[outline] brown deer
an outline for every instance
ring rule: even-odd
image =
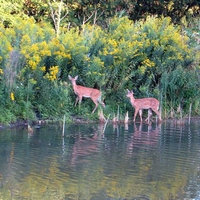
[[[98,106],[98,101],[104,108],[105,106],[105,105],[101,100],[101,96],[102,94],[100,90],[92,88],[86,87],[79,85],[76,84],[76,80],[78,79],[78,76],[75,76],[75,78],[72,78],[69,74],[68,77],[72,84],[74,92],[77,96],[75,104],[75,107],[77,103],[79,100],[79,104],[80,106],[83,97],[90,98],[94,102],[95,106],[94,110],[91,112],[94,113]]]
[[[144,109],[148,109],[148,118],[147,118],[149,122],[150,115],[152,115],[151,110],[152,110],[158,115],[160,122],[161,120],[161,114],[159,110],[159,101],[157,99],[153,98],[147,98],[135,99],[133,93],[134,95],[133,91],[129,91],[127,88],[127,92],[128,92],[126,96],[129,98],[130,98],[130,102],[131,104],[135,109],[133,121],[135,121],[136,117],[139,111],[140,119],[141,122],[142,120],[142,110]]]

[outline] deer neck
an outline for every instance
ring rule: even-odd
[[[73,85],[73,88],[76,93],[77,89],[77,84],[75,82],[71,85]]]
[[[131,96],[130,99],[131,104],[134,106],[135,104],[135,100],[134,96]]]

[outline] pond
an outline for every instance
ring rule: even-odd
[[[124,124],[108,124],[105,129],[103,124],[66,124],[65,134],[62,138],[62,125],[47,125],[39,127],[34,127],[34,132],[30,135],[25,127],[0,130],[0,199],[5,200],[9,199],[16,200],[33,200],[53,200],[57,199],[62,200],[196,200],[200,199],[200,121],[191,121],[190,126],[188,123],[180,124],[171,121],[159,124],[153,123],[149,125],[145,123],[131,123],[125,126]]]

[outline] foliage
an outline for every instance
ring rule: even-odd
[[[15,20],[15,18],[28,18],[28,16],[24,14],[23,9],[23,1],[19,0],[12,0],[14,1],[8,0],[10,1],[4,0],[0,0],[0,20],[5,27],[8,27],[12,25],[12,24]]]
[[[159,18],[155,17],[149,17],[145,20],[140,20],[134,23],[126,17],[120,17],[116,16],[110,20],[108,28],[104,29],[99,26],[95,25],[84,24],[81,31],[75,28],[60,33],[59,38],[52,27],[47,23],[43,23],[39,26],[33,19],[23,20],[17,17],[10,28],[0,27],[0,34],[2,39],[0,42],[0,94],[2,103],[0,107],[9,109],[16,118],[27,119],[61,117],[65,114],[77,113],[77,110],[73,108],[74,95],[68,80],[68,74],[74,75],[79,75],[78,84],[99,89],[103,91],[103,98],[107,105],[106,116],[110,112],[117,109],[119,104],[123,112],[130,107],[125,96],[125,89],[134,89],[136,97],[145,96],[153,96],[161,100],[161,104],[165,109],[170,110],[172,106],[175,108],[180,104],[187,113],[191,103],[195,105],[195,112],[199,113],[198,103],[199,91],[196,89],[199,85],[199,63],[195,62],[198,54],[197,46],[194,45],[188,31],[184,31],[179,27],[173,24],[170,18],[166,17]],[[84,101],[83,104],[90,105],[82,110],[87,115],[93,105],[90,101]],[[83,114],[79,109],[78,114]]]
[[[15,0],[0,0],[0,19],[3,24],[7,27],[11,26],[16,17],[20,17],[24,19],[34,18],[37,23],[42,23],[46,22],[50,23],[58,35],[60,34],[60,30],[68,30],[72,27],[81,27],[88,22],[91,25],[98,25],[105,28],[109,25],[109,20],[116,15],[121,16],[126,16],[133,21],[136,21],[141,19],[145,19],[147,16],[152,15],[160,17],[163,16],[167,17],[171,17],[173,22],[178,23],[182,23],[181,21],[183,17],[189,18],[193,18],[199,16],[199,6],[200,4],[198,0],[173,0],[169,1],[157,0],[138,0],[134,1],[128,0],[124,1],[116,0],[110,0],[106,2],[102,0],[95,1],[87,0],[83,1],[77,0],[71,0],[67,1],[59,0],[21,0],[23,1]]]

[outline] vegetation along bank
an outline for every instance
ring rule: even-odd
[[[143,2],[132,7],[114,2],[110,8],[100,2],[89,8],[89,4],[79,13],[78,8],[84,8],[82,4],[75,1],[67,4],[61,0],[46,4],[42,1],[15,1],[18,6],[14,8],[9,6],[9,2],[5,1],[0,7],[0,18],[2,22],[0,28],[0,124],[10,124],[19,121],[50,120],[62,120],[65,114],[67,121],[72,121],[74,116],[92,120],[98,120],[98,112],[102,109],[105,116],[114,117],[118,111],[122,117],[129,110],[129,116],[133,115],[133,109],[126,96],[126,89],[133,90],[135,98],[150,97],[157,98],[160,102],[163,119],[186,116],[190,113],[194,116],[200,115],[200,107],[199,103],[200,95],[199,89],[200,81],[199,74],[200,62],[200,20],[197,6],[199,9],[198,1],[194,1],[194,6],[175,15],[175,12],[169,11],[176,8],[176,1],[164,6],[161,1],[155,1],[164,7],[153,11],[151,3],[147,8]],[[102,94],[102,101],[106,104],[105,108],[99,106],[96,112],[91,114],[95,104],[90,100],[83,99],[80,107],[74,107],[75,95],[68,75],[72,77],[78,76],[77,84],[100,90]],[[137,9],[139,5],[143,6],[143,13]],[[187,5],[187,1],[184,1],[183,5]],[[43,12],[40,8],[43,4]]]

